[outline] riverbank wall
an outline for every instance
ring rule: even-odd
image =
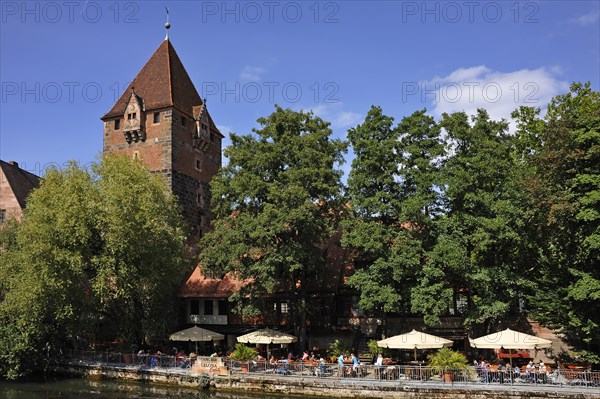
[[[55,367],[54,371],[61,375],[139,381],[145,381],[158,384],[167,384],[200,389],[212,389],[225,392],[278,394],[292,396],[305,396],[345,398],[435,399],[596,399],[600,399],[598,389],[571,387],[518,386],[504,385],[491,385],[418,383],[414,384],[382,381],[365,381],[350,379],[326,379],[267,376],[255,376],[251,374],[224,376],[214,376],[203,374],[182,373],[175,370],[165,370],[68,363]]]

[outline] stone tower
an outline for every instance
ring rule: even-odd
[[[104,122],[103,153],[117,153],[141,159],[151,171],[161,175],[178,198],[184,217],[189,224],[192,235],[197,238],[208,229],[210,218],[209,205],[210,195],[208,183],[221,166],[221,148],[223,135],[219,131],[169,40],[165,39],[134,79],[108,113],[101,118]]]

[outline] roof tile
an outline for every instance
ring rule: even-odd
[[[193,117],[193,107],[201,105],[202,101],[189,76],[171,43],[168,39],[163,41],[155,52],[126,89],[108,113],[100,119],[106,119],[117,116],[123,115],[130,97],[132,88],[138,96],[143,99],[146,111],[171,106],[173,106]]]

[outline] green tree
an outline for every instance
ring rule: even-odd
[[[12,378],[42,368],[63,351],[94,337],[99,325],[110,326],[120,338],[139,344],[142,339],[166,333],[166,326],[172,320],[175,291],[182,275],[184,235],[176,203],[163,182],[149,173],[140,162],[133,162],[126,158],[110,156],[103,159],[91,172],[71,163],[63,171],[49,170],[40,187],[31,193],[22,223],[9,234],[1,235],[10,238],[0,253],[0,374]]]
[[[269,117],[257,119],[262,128],[254,130],[254,135],[231,135],[232,144],[224,151],[230,162],[211,183],[212,195],[211,207],[216,217],[211,231],[201,241],[201,260],[204,268],[221,273],[231,272],[247,283],[232,299],[240,305],[239,310],[244,316],[255,315],[261,311],[258,303],[267,294],[271,295],[275,292],[286,293],[291,301],[291,312],[301,348],[306,342],[306,319],[308,310],[309,279],[321,276],[325,268],[324,244],[337,228],[343,205],[341,194],[341,171],[335,168],[342,162],[346,144],[337,139],[331,139],[329,124],[311,113],[298,112],[278,107]]]
[[[515,161],[512,137],[507,134],[507,122],[490,120],[486,111],[480,109],[470,124],[466,113],[444,114],[440,124],[447,131],[448,156],[441,171],[444,181],[444,215],[436,221],[437,242],[428,255],[421,282],[413,291],[412,310],[424,314],[427,324],[436,324],[441,315],[460,312],[464,314],[466,324],[483,323],[485,328],[518,306],[518,300],[528,283],[527,279],[521,278],[520,246],[520,233],[522,229],[522,194],[515,180]]]
[[[349,130],[348,136],[355,154],[348,182],[348,190],[354,215],[344,222],[343,245],[357,251],[356,270],[348,283],[360,291],[360,308],[373,311],[381,317],[390,312],[400,312],[404,309],[410,309],[410,289],[415,285],[425,258],[425,252],[432,242],[430,232],[431,216],[437,212],[439,193],[435,190],[438,168],[435,160],[443,154],[443,147],[439,137],[440,129],[432,117],[426,115],[424,109],[402,119],[396,128],[392,128],[393,118],[384,115],[380,107],[372,107],[363,124]]]
[[[522,182],[529,195],[528,219],[532,221],[529,231],[532,245],[538,249],[533,270],[537,288],[529,297],[528,305],[536,318],[551,327],[560,328],[584,355],[597,362],[600,355],[600,272],[598,265],[600,253],[600,93],[591,90],[590,84],[573,83],[569,93],[555,97],[548,106],[547,115],[543,119],[539,117],[539,109],[523,108],[512,114],[519,124],[518,136],[523,147],[530,146],[529,156],[523,159],[530,173]]]

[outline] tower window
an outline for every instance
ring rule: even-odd
[[[200,171],[202,170],[202,163],[200,159],[196,159],[195,163],[195,168]]]
[[[181,120],[181,124],[182,126],[186,126],[186,118],[182,116]]]
[[[116,119],[115,121],[114,119],[114,130],[119,130],[120,128],[120,119]]]
[[[155,112],[153,115],[153,123],[155,123],[155,124],[160,122],[160,112]]]
[[[203,195],[200,193],[198,193],[197,196],[197,204],[201,207],[205,206],[204,205],[204,202]]]

